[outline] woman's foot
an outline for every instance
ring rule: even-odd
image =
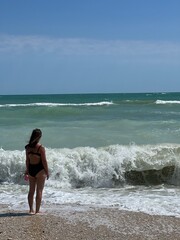
[[[43,215],[44,213],[39,211],[34,214],[40,215]]]
[[[34,215],[36,213],[33,211],[29,211],[30,216],[31,215]]]

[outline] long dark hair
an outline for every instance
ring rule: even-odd
[[[40,129],[34,129],[32,132],[29,142],[25,147],[25,148],[29,147],[33,147],[31,148],[35,147],[42,135],[42,133]]]

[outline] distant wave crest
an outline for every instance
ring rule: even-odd
[[[48,103],[44,102],[36,103],[30,103],[24,104],[26,103],[16,104],[8,104],[0,105],[1,108],[10,107],[32,107],[36,106],[41,107],[41,106],[52,107],[71,106],[95,106],[112,105],[113,103],[114,102],[105,101],[101,101],[103,102],[87,103]]]
[[[180,101],[176,100],[167,100],[169,101],[161,100],[156,100],[156,104],[180,104]]]

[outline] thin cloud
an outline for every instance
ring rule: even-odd
[[[138,56],[146,56],[153,57],[151,56],[168,57],[180,57],[180,43],[166,42],[161,41],[157,42],[143,41],[132,41],[110,40],[99,40],[89,39],[67,38],[52,38],[37,36],[22,36],[4,35],[0,35],[0,52],[3,53],[11,52],[12,53],[21,53],[23,54],[28,52],[47,53],[53,53],[61,55],[112,55],[129,57]]]

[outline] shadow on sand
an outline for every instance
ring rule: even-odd
[[[3,217],[19,217],[28,216],[32,216],[32,215],[26,212],[19,212],[21,213],[13,212],[10,212],[6,213],[0,213],[0,218]]]

